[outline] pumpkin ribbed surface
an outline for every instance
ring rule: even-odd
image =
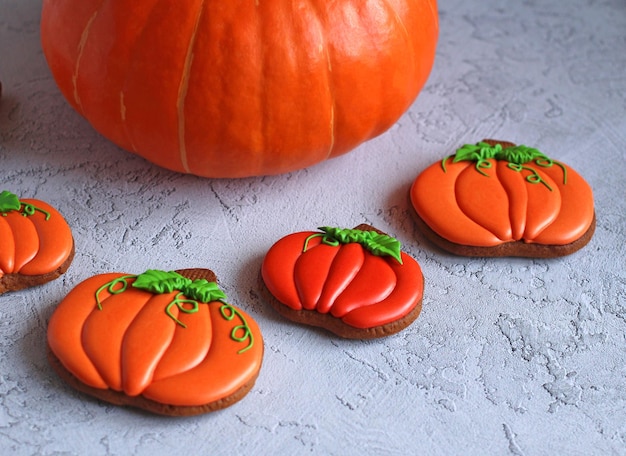
[[[168,169],[210,177],[237,177],[281,173],[302,168],[344,153],[387,130],[406,111],[424,85],[433,64],[438,31],[436,0],[139,0],[44,0],[41,27],[43,50],[56,81],[65,97],[98,131],[118,145]]]

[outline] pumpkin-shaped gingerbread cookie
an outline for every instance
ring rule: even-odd
[[[74,243],[71,229],[61,214],[47,203],[34,199],[22,199],[7,190],[0,192],[0,294],[5,292],[43,284],[58,277],[68,269],[74,256]]]
[[[321,232],[306,231],[291,234],[277,241],[267,253],[262,264],[261,276],[270,295],[268,300],[280,314],[294,321],[327,329],[342,337],[366,339],[385,336],[398,332],[414,321],[421,311],[424,280],[420,267],[416,261],[400,249],[400,244],[397,240],[366,225],[361,225],[355,229],[320,228]]]
[[[469,144],[460,148],[453,157],[448,157],[424,170],[414,182],[410,191],[411,201],[417,215],[418,224],[429,239],[442,248],[456,254],[470,256],[500,256],[555,257],[573,253],[588,243],[595,229],[594,201],[591,188],[579,174],[567,165],[551,159],[536,149],[500,141],[486,140],[475,145]]]
[[[117,405],[130,405],[160,414],[176,416],[193,415],[227,407],[245,396],[252,387],[260,370],[263,352],[263,340],[257,324],[244,312],[227,303],[225,294],[218,288],[214,273],[203,268],[172,272],[151,270],[139,275],[111,273],[94,276],[79,284],[59,305],[51,317],[48,329],[49,361],[61,377],[78,390]]]

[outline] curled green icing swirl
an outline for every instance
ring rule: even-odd
[[[480,142],[476,144],[466,144],[457,150],[454,156],[445,157],[442,161],[441,166],[446,173],[446,162],[453,157],[453,164],[462,161],[471,161],[475,162],[475,169],[481,174],[488,177],[488,174],[482,170],[492,168],[492,163],[490,159],[500,160],[508,162],[508,167],[517,172],[527,171],[531,173],[526,176],[526,181],[532,184],[542,183],[552,192],[552,188],[541,177],[534,168],[522,165],[532,162],[541,167],[547,168],[556,165],[562,169],[563,173],[563,183],[567,185],[567,170],[564,165],[551,159],[537,149],[521,145],[504,148],[499,142],[493,146],[485,142]]]
[[[246,351],[252,347],[254,342],[254,338],[249,326],[245,318],[239,311],[229,304],[223,303],[219,310],[223,318],[230,322],[237,316],[243,324],[233,327],[231,333],[231,338],[236,341],[242,343],[248,340],[249,342],[247,346],[237,352],[240,354]]]
[[[316,233],[307,237],[303,248],[303,252],[307,251],[309,241],[315,237],[322,237],[322,243],[332,246],[337,246],[341,244],[358,243],[375,256],[390,256],[397,260],[402,265],[401,252],[401,243],[396,239],[390,236],[373,231],[353,229],[345,229],[333,227],[320,227],[319,229],[324,233]]]
[[[17,195],[16,195],[6,190],[0,192],[0,212],[5,216],[7,212],[14,211],[22,211],[22,215],[26,217],[34,215],[37,210],[45,215],[45,220],[49,220],[50,216],[51,216],[49,212],[31,204],[20,201]]]
[[[100,295],[105,289],[112,295],[117,295],[127,290],[128,284],[127,279],[132,279],[138,277],[133,275],[125,275],[117,278],[101,286],[96,292],[96,303],[99,310],[102,310],[102,305]]]
[[[179,311],[188,314],[199,312],[199,305],[214,302],[221,302],[220,312],[223,318],[230,322],[236,316],[240,318],[242,324],[234,327],[231,333],[231,338],[237,342],[249,341],[248,345],[237,352],[242,354],[253,346],[254,338],[247,322],[243,315],[226,301],[227,297],[215,282],[210,282],[205,279],[191,280],[174,271],[149,270],[139,275],[127,275],[119,277],[101,286],[96,292],[96,302],[98,309],[102,311],[101,293],[105,290],[114,295],[120,294],[127,290],[129,284],[127,280],[133,279],[132,286],[155,294],[165,294],[180,291],[175,297],[165,308],[165,313],[179,325],[186,329],[185,324],[175,317],[172,311],[172,307],[177,307]]]

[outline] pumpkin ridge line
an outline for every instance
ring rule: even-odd
[[[177,101],[178,127],[178,134],[179,156],[183,167],[188,174],[191,171],[189,166],[185,138],[185,113],[184,115],[185,102],[188,92],[191,68],[193,64],[194,54],[193,50],[197,41],[197,36],[200,22],[205,10],[206,0],[203,0],[199,8],[187,49],[184,66],[179,85]]]
[[[551,175],[547,173],[543,170],[532,168],[537,174],[541,173],[540,178],[545,181],[546,177],[547,179],[546,185],[550,190],[550,192],[555,192],[555,194],[558,194],[559,204],[558,211],[551,221],[547,223],[530,239],[526,238],[526,227],[525,227],[523,239],[527,242],[529,241],[532,242],[538,237],[547,229],[559,219],[561,212],[562,206],[562,202],[561,191],[555,179]],[[550,183],[552,183],[552,187],[550,188]]]
[[[33,227],[33,228],[37,234],[37,248],[35,253],[32,258],[31,258],[21,265],[19,269],[20,271],[25,267],[31,262],[36,260],[38,256],[41,251],[41,235],[39,227],[38,229],[38,224],[34,223],[31,219],[31,217],[25,217],[25,218]],[[17,249],[17,243],[16,245],[16,251]]]
[[[402,18],[388,0],[383,0],[389,10],[392,11],[397,23],[398,23],[402,30],[404,34],[407,43],[411,51],[411,55],[415,55],[415,49],[409,33],[404,22]],[[413,68],[414,75],[417,71],[414,59],[409,59],[412,64]],[[432,7],[429,2],[430,9],[432,9]]]
[[[7,230],[10,234],[13,240],[13,254],[12,252],[13,260],[9,271],[3,271],[1,267],[0,269],[0,279],[3,275],[7,274],[10,274],[14,268],[15,249],[17,248],[14,235],[10,224],[1,218],[0,219],[0,223],[4,222],[7,226]]]
[[[131,129],[126,121],[126,116],[127,110],[125,102],[125,95],[130,74],[133,69],[133,65],[127,65],[126,72],[121,84],[120,93],[120,113],[124,112],[123,127],[125,138],[129,143],[131,149],[135,152],[139,152],[133,137]],[[129,47],[129,61],[136,59],[137,52],[137,48],[141,42],[148,28],[145,24],[141,29],[141,32],[137,34],[133,43]],[[158,5],[161,0],[155,0],[149,12],[146,16],[146,23],[149,23]]]
[[[480,223],[468,214],[459,203],[459,199],[456,196],[459,191],[457,188],[459,180],[463,173],[464,172],[471,168],[470,172],[475,172],[474,167],[472,163],[469,163],[462,172],[457,175],[455,179],[454,184],[455,202],[459,210],[465,217],[476,225],[482,228],[496,238],[502,241],[499,236],[492,232],[492,230],[486,227]],[[481,172],[481,174],[485,174],[483,177],[486,178],[492,178],[494,177]],[[493,167],[487,169],[492,169],[496,166],[491,166]]]
[[[327,62],[327,78],[329,90],[330,106],[330,120],[329,125],[330,143],[326,159],[331,158],[335,145],[335,136],[336,124],[335,120],[336,104],[336,99],[335,99],[332,81],[333,68],[332,61],[327,41],[324,33],[324,42],[323,44]]]
[[[333,75],[333,64],[327,37],[328,35],[325,25],[324,16],[317,2],[311,1],[309,3],[311,10],[315,12],[315,16],[319,27],[321,39],[320,45],[321,47],[320,52],[323,52],[326,58],[326,79],[328,90],[330,118],[329,127],[329,145],[325,160],[333,156],[333,152],[336,142],[336,101],[332,75]]]
[[[496,162],[493,167],[494,172],[494,176],[498,179],[507,197],[508,206],[508,210],[509,224],[511,228],[511,233],[513,241],[519,241],[522,239],[517,236],[515,236],[516,228],[513,224],[513,213],[512,196],[501,178],[501,172],[499,169],[498,162]],[[520,227],[517,232],[521,233],[522,238],[525,231],[527,222],[527,207],[524,211],[524,220],[519,222]],[[526,197],[528,198],[526,187],[525,186],[521,188],[523,188],[526,193]],[[512,171],[507,166],[506,171]]]
[[[78,53],[75,64],[74,70],[72,74],[72,84],[74,101],[75,101],[81,112],[84,111],[78,90],[77,84],[80,67],[86,43],[92,28],[94,22],[104,4],[104,0],[89,19],[86,24],[81,35],[78,45]]]

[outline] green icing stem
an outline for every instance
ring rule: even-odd
[[[50,219],[51,214],[47,211],[29,203],[22,202],[16,195],[6,190],[0,192],[0,212],[4,217],[8,211],[18,211],[22,210],[22,215],[26,217],[34,215],[36,211],[43,213],[46,221]]]
[[[181,292],[176,295],[175,299],[166,306],[165,311],[167,315],[171,318],[178,324],[184,328],[187,328],[187,326],[173,315],[170,310],[172,306],[176,306],[182,312],[187,314],[191,314],[195,313],[199,311],[199,304],[197,301],[189,299],[184,299],[184,294]],[[192,307],[190,308],[185,307],[185,304],[191,304]]]
[[[552,189],[539,175],[535,169],[523,165],[527,163],[532,162],[538,166],[548,168],[557,165],[563,170],[563,183],[567,185],[567,169],[563,164],[551,159],[538,150],[522,145],[512,147],[504,148],[498,143],[493,146],[484,142],[480,142],[476,144],[466,144],[457,150],[454,156],[449,156],[444,158],[441,163],[442,169],[446,172],[446,162],[453,157],[453,164],[462,161],[471,161],[476,162],[475,169],[481,174],[489,178],[489,175],[482,170],[492,168],[492,163],[490,159],[500,160],[508,162],[508,167],[516,172],[529,171],[532,173],[526,177],[526,181],[532,184],[543,183],[551,192]]]
[[[335,247],[341,244],[357,243],[374,255],[383,257],[388,256],[392,257],[402,264],[401,251],[401,243],[396,239],[390,236],[373,231],[353,229],[346,229],[331,227],[319,227],[324,233],[314,233],[306,238],[303,248],[303,252],[307,251],[310,240],[316,237],[322,237],[322,243]]]
[[[45,221],[49,220],[51,216],[49,212],[43,209],[37,207],[31,204],[20,202],[20,203],[23,208],[23,213],[22,215],[26,216],[30,216],[34,215],[35,211],[39,211],[45,215]]]
[[[225,320],[232,321],[236,316],[240,318],[242,324],[234,327],[231,332],[231,338],[237,342],[249,341],[248,345],[236,353],[240,354],[250,349],[254,343],[254,337],[246,319],[237,309],[225,302],[226,296],[219,288],[215,282],[209,282],[204,279],[192,280],[186,278],[175,272],[169,272],[150,270],[138,276],[134,275],[127,275],[119,277],[101,286],[95,293],[97,308],[103,310],[100,294],[105,290],[114,295],[120,294],[127,290],[129,284],[127,279],[134,279],[132,286],[155,294],[163,294],[175,291],[175,286],[182,289],[165,308],[165,313],[179,325],[186,329],[187,326],[173,315],[171,310],[174,305],[183,313],[190,314],[198,312],[200,303],[220,302],[220,313]],[[189,299],[188,294],[192,297],[197,299]],[[191,305],[190,309],[185,305]],[[204,298],[203,302],[198,301]]]

